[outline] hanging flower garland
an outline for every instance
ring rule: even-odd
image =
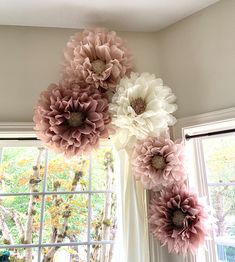
[[[158,238],[163,246],[167,245],[169,252],[183,253],[190,252],[195,253],[198,247],[203,244],[205,239],[208,234],[207,226],[208,215],[205,210],[204,205],[198,198],[196,194],[187,190],[185,185],[177,184],[160,191],[160,196],[156,195],[151,201],[149,210],[150,216],[149,222],[151,231],[154,237]]]
[[[194,193],[188,191],[183,184],[186,178],[183,162],[183,144],[175,143],[169,138],[168,131],[169,127],[175,124],[176,120],[172,113],[176,112],[177,106],[175,102],[176,98],[169,87],[163,85],[163,81],[149,73],[138,73],[132,72],[132,59],[123,41],[115,32],[97,28],[90,30],[85,30],[72,36],[68,42],[64,51],[64,61],[59,84],[51,84],[48,89],[42,92],[35,109],[34,120],[37,134],[44,144],[55,151],[63,154],[68,157],[85,154],[98,147],[100,139],[106,139],[114,132],[120,148],[127,148],[132,149],[132,166],[136,179],[141,181],[145,189],[156,191],[150,205],[150,217],[149,221],[153,235],[161,241],[162,245],[168,245],[169,252],[195,252],[197,248],[204,240],[207,234],[205,227],[205,222],[207,218],[203,205]]]
[[[71,82],[92,84],[97,88],[101,87],[106,90],[115,91],[117,85],[122,77],[129,74],[132,70],[132,62],[130,54],[123,41],[120,37],[118,37],[114,31],[109,31],[103,28],[95,28],[97,29],[85,30],[81,33],[78,33],[71,37],[70,41],[68,42],[64,51],[64,63],[62,71],[62,79]]]
[[[52,83],[46,91],[42,92],[35,111],[34,121],[36,126],[35,126],[38,136],[44,144],[58,152],[63,153],[67,156],[71,157],[72,156],[89,152],[98,146],[100,138],[108,138],[109,134],[108,129],[108,125],[111,121],[111,117],[108,111],[108,100],[102,97],[98,90],[91,86],[82,87],[76,84],[73,84],[69,86],[64,86],[53,84]]]
[[[145,140],[137,141],[134,150],[132,158],[133,158],[132,164],[134,169],[134,174],[137,180],[140,180],[145,188],[150,190],[157,191],[164,187],[168,186],[175,183],[182,183],[186,178],[183,161],[184,161],[184,152],[182,143],[174,143],[169,137],[165,136],[159,137],[149,137]]]
[[[113,97],[112,102],[110,105],[110,111],[112,115],[112,122],[116,127],[119,137],[120,142],[124,147],[132,138],[139,139],[144,139],[151,135],[158,136],[167,131],[169,126],[173,125],[177,121],[172,114],[177,108],[176,104],[174,103],[176,98],[169,87],[163,86],[163,83],[161,79],[157,79],[154,74],[144,73],[140,74],[136,73],[131,73],[130,79],[126,77],[121,80]]]

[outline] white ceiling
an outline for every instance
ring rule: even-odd
[[[219,0],[82,0],[0,0],[0,25],[38,26],[43,27],[77,28],[78,29],[93,26],[103,26],[122,31],[156,31],[176,22],[218,1]]]

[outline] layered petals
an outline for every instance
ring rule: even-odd
[[[114,31],[109,31],[102,28],[97,28],[92,30],[84,30],[83,32],[75,34],[68,42],[64,51],[64,62],[62,70],[62,79],[69,82],[76,83],[84,83],[91,84],[99,88],[99,87],[105,90],[109,90],[114,91],[121,78],[126,75],[129,75],[132,69],[131,57],[128,50],[125,46],[124,41],[119,37],[118,37]]]
[[[111,121],[110,115],[108,111],[108,102],[100,93],[97,89],[91,86],[82,87],[76,84],[66,86],[51,84],[47,90],[42,92],[36,108],[34,117],[35,127],[38,136],[46,146],[53,149],[57,152],[62,153],[69,157],[79,154],[87,153],[98,146],[100,138],[108,138],[109,134],[108,130],[108,126]]]
[[[151,201],[149,209],[149,217],[150,229],[154,237],[155,237],[160,241],[163,246],[167,244],[169,252],[182,253],[190,252],[195,253],[198,247],[204,243],[205,239],[208,235],[208,224],[207,226],[208,216],[203,203],[194,192],[189,192],[183,184],[176,184],[164,189],[160,192],[160,196],[156,193]]]
[[[140,139],[144,139],[150,136],[158,136],[166,132],[169,126],[173,125],[176,121],[175,117],[171,114],[178,108],[174,102],[176,98],[169,87],[163,86],[162,80],[155,77],[155,76],[148,73],[144,73],[140,74],[132,72],[130,78],[125,77],[121,80],[113,97],[110,106],[110,111],[113,117],[113,123],[116,127],[119,134],[121,144],[125,145],[133,138]]]
[[[149,137],[146,139],[137,141],[136,145],[135,145],[132,157],[132,165],[134,170],[134,174],[137,180],[140,180],[144,187],[144,188],[155,191],[159,191],[163,187],[171,185],[175,183],[182,183],[186,179],[186,175],[184,167],[184,146],[180,143],[175,143],[167,136],[162,136],[157,138],[155,137]]]

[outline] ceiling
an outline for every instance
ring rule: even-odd
[[[79,29],[94,26],[103,26],[122,31],[143,31],[148,32],[153,31],[157,31],[186,17],[218,1],[219,0],[82,0],[0,0],[0,25],[36,26],[45,27],[72,28]]]

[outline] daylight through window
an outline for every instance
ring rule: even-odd
[[[210,203],[213,209],[213,215],[215,218],[215,238],[218,261],[229,262],[234,262],[235,254],[235,134],[231,135],[224,135],[212,138],[202,139],[202,146],[206,170],[207,182],[210,198]]]
[[[207,137],[207,136],[186,141],[187,155],[187,159],[189,162],[188,172],[190,186],[195,187],[196,185],[201,196],[206,196],[211,207],[215,225],[214,232],[213,241],[209,240],[207,250],[205,253],[208,258],[204,261],[211,261],[224,262],[234,262],[235,254],[235,133],[231,133]],[[210,243],[213,243],[214,247],[209,249]]]
[[[116,188],[115,175],[113,167],[114,163],[111,145],[103,146],[88,157],[75,157],[67,159],[40,146],[16,146],[1,146],[0,153],[0,260],[9,256],[9,261],[46,262],[59,261],[68,262],[111,262],[113,258],[115,237],[117,233],[116,202]]]

